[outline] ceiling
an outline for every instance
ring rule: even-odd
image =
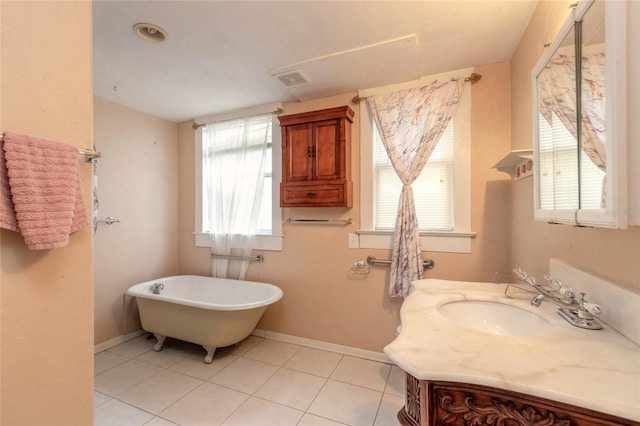
[[[178,122],[205,115],[276,102],[300,101],[411,80],[427,75],[510,60],[538,0],[354,1],[122,1],[99,0],[93,2],[94,95],[155,116]],[[167,40],[161,43],[145,40],[136,35],[132,28],[138,22],[155,24],[168,32]],[[288,87],[276,76],[300,70],[310,82]]]

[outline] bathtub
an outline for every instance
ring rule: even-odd
[[[154,334],[157,340],[154,350],[160,351],[167,336],[202,345],[207,352],[204,360],[206,364],[212,362],[216,348],[235,344],[250,335],[269,305],[279,300],[283,295],[282,289],[270,284],[191,275],[162,278],[137,284],[129,288],[125,294],[136,297],[143,329]],[[154,284],[158,294],[153,293]]]

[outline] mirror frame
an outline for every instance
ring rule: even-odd
[[[534,162],[534,219],[551,223],[562,223],[583,226],[615,228],[627,228],[627,163],[626,159],[627,145],[627,107],[626,84],[627,78],[626,61],[626,2],[618,1],[605,1],[605,39],[606,61],[605,67],[606,83],[606,147],[607,151],[606,168],[606,207],[599,209],[540,209],[540,181],[540,156],[538,138],[538,101],[537,78],[554,55],[564,39],[574,28],[576,22],[581,22],[595,0],[582,0],[578,6],[572,11],[549,47],[532,71],[532,119]],[[576,60],[577,66],[583,62]],[[576,42],[581,42],[578,36]]]

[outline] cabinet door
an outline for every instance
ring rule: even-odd
[[[283,144],[283,163],[285,166],[283,169],[283,181],[288,182],[299,181],[303,181],[312,179],[312,153],[313,127],[312,123],[305,123],[301,124],[286,126],[284,133]]]
[[[339,132],[339,120],[327,120],[314,123],[314,179],[319,180],[333,180],[341,178],[340,166],[341,158],[341,146]]]

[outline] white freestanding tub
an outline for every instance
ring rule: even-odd
[[[283,295],[282,290],[273,284],[190,275],[162,278],[134,285],[127,290],[127,295],[136,297],[143,329],[154,334],[158,341],[153,350],[160,351],[167,336],[201,345],[208,351],[204,361],[211,364],[216,347],[224,347],[237,343],[250,335],[269,305],[279,300]],[[156,290],[157,294],[153,291],[155,285]]]

